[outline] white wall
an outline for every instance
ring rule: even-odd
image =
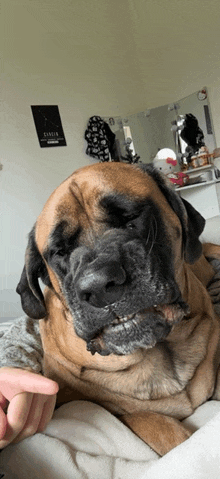
[[[84,152],[85,146],[83,139],[83,134],[89,113],[77,111],[77,106],[67,99],[62,87],[59,92],[41,78],[39,92],[32,84],[31,74],[24,87],[20,82],[15,87],[15,82],[9,80],[4,90],[4,119],[1,146],[1,160],[3,168],[0,174],[1,208],[1,254],[0,281],[3,296],[1,300],[2,316],[15,316],[21,312],[18,295],[14,291],[22,268],[27,235],[47,198],[56,186],[75,169],[89,162]],[[68,147],[46,148],[40,148],[37,137],[30,107],[31,104],[58,104]],[[85,104],[81,106],[85,109]]]
[[[216,142],[216,143],[219,148],[220,142],[220,76],[217,76],[215,80],[211,83],[210,84],[208,89],[209,93],[209,97],[211,108],[211,112],[214,126]]]

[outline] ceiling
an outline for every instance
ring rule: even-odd
[[[23,59],[22,68],[25,74],[38,75],[60,75],[60,77],[72,77],[80,82],[83,78],[88,77],[89,82],[94,81],[104,82],[106,77],[114,75],[115,81],[122,84],[131,97],[135,95],[135,101],[131,101],[126,113],[128,113],[174,101],[216,81],[220,78],[220,0],[38,0],[2,0],[2,11],[1,44],[3,48],[3,59],[15,69],[18,75],[22,65],[17,59]]]

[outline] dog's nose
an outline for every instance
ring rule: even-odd
[[[117,262],[112,260],[101,264],[95,260],[82,273],[76,280],[75,286],[79,299],[85,301],[91,305],[97,307],[103,307],[109,304],[111,304],[119,300],[123,293],[126,279],[126,273],[122,266]]]

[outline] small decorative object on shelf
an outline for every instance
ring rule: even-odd
[[[204,147],[201,147],[197,155],[191,157],[191,160],[189,164],[189,167],[196,168],[203,166],[205,166],[211,164],[213,160],[213,154],[209,154],[208,148],[206,146],[202,146]]]
[[[165,174],[170,181],[172,183],[176,186],[181,187],[188,183],[189,177],[188,175],[182,172],[176,172],[175,169],[178,163],[177,162],[176,156],[175,152],[170,149],[167,148],[159,150],[156,156],[153,161],[153,165],[164,174]]]
[[[213,153],[212,156],[213,154],[213,159],[218,158],[220,158],[220,148],[216,148],[217,149],[214,149]]]
[[[182,172],[172,172],[174,173],[169,173],[167,176],[170,181],[177,187],[182,187],[189,183],[189,177],[186,173]]]

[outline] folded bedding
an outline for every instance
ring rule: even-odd
[[[217,479],[220,475],[220,402],[212,400],[199,407],[193,415],[184,421],[195,432],[189,439],[161,458],[148,446],[114,416],[102,407],[87,401],[75,401],[67,404],[56,410],[53,418],[44,433],[39,433],[15,445],[11,445],[2,451],[0,457],[0,471],[4,479],[127,479],[174,479]]]

